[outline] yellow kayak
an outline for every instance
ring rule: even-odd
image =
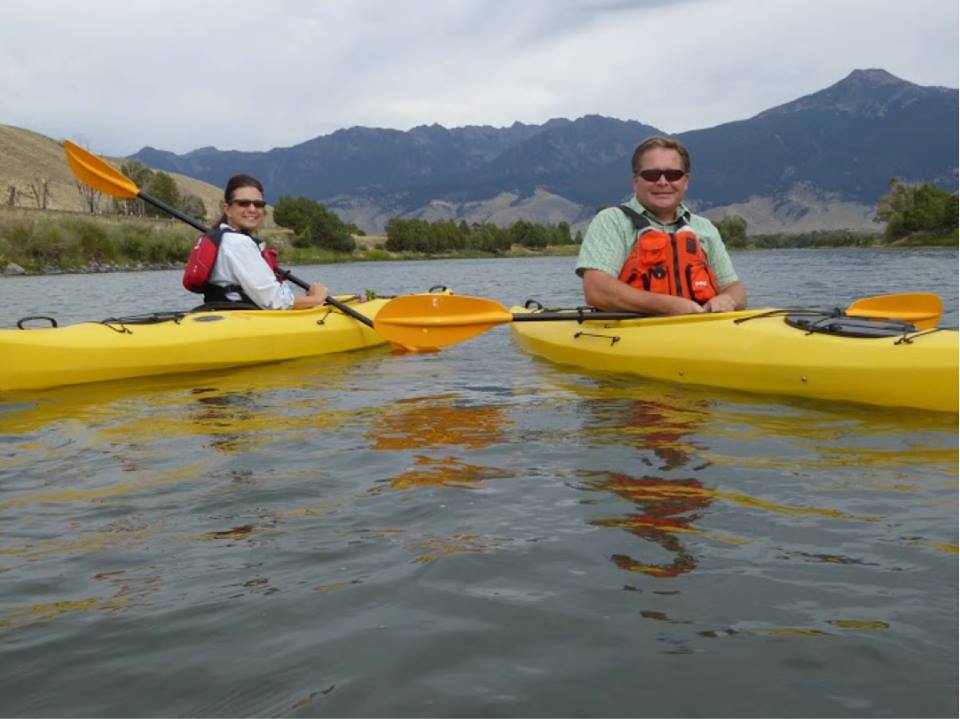
[[[891,332],[888,336],[845,336],[804,325],[803,316],[790,318],[787,311],[762,310],[618,320],[586,320],[578,323],[576,311],[570,311],[571,321],[536,321],[535,313],[514,306],[511,326],[515,339],[528,352],[558,363],[596,370],[631,374],[658,380],[710,386],[761,393],[951,412],[958,412],[958,331],[935,329]],[[830,319],[809,321],[831,325]]]
[[[23,325],[29,329],[0,329],[0,391],[31,390],[125,378],[211,370],[354,350],[385,344],[386,340],[368,326],[330,306],[309,309],[277,311],[247,310],[162,313],[58,327]],[[361,302],[355,297],[339,297],[340,301],[371,320],[388,300],[382,299]]]

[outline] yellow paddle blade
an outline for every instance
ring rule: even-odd
[[[930,293],[898,293],[857,299],[846,310],[847,315],[871,319],[897,319],[912,323],[919,329],[927,329],[935,327],[939,321],[943,308],[942,300],[937,295]]]
[[[381,336],[396,344],[419,349],[436,349],[470,339],[499,324],[508,323],[512,320],[512,315],[505,307],[490,299],[465,296],[434,294],[417,294],[398,297],[388,302],[377,314],[374,321],[374,328]]]
[[[68,163],[74,175],[85,184],[107,195],[126,199],[135,198],[139,195],[139,189],[135,183],[106,162],[71,141],[65,141],[64,146],[67,156]]]

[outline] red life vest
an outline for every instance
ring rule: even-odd
[[[684,297],[702,304],[718,294],[717,280],[695,232],[687,226],[682,217],[678,222],[679,227],[673,234],[653,228],[649,220],[629,207],[621,205],[620,209],[631,219],[637,231],[636,241],[617,278],[633,287],[647,291]]]
[[[199,238],[193,248],[187,261],[182,280],[183,286],[189,291],[201,294],[206,294],[210,292],[212,287],[208,280],[216,261],[223,234],[227,232],[237,232],[229,228],[221,227],[211,231]],[[279,272],[277,251],[266,246],[260,253],[277,277],[277,282],[282,282]],[[242,289],[237,286],[231,286],[227,288],[216,288],[237,291],[242,293]],[[259,250],[259,244],[255,238],[250,237],[251,241],[255,243]]]

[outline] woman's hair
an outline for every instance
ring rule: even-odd
[[[236,191],[243,187],[253,187],[260,191],[261,195],[265,194],[262,183],[257,179],[250,175],[244,174],[239,174],[231,177],[227,183],[224,192],[224,203],[230,204]],[[221,224],[227,222],[226,214],[223,212],[220,218],[215,225],[217,228]]]
[[[637,146],[632,157],[632,172],[635,177],[640,170],[641,160],[644,153],[653,148],[668,149],[677,151],[681,157],[684,171],[689,173],[691,169],[690,157],[686,148],[679,142],[670,138],[661,136],[653,136],[646,139]]]

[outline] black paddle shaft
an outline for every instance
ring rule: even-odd
[[[632,312],[610,312],[582,309],[578,309],[574,311],[557,312],[521,313],[512,314],[512,322],[533,321],[554,321],[573,320],[580,322],[591,320],[614,320],[637,319],[648,317],[651,315]]]

